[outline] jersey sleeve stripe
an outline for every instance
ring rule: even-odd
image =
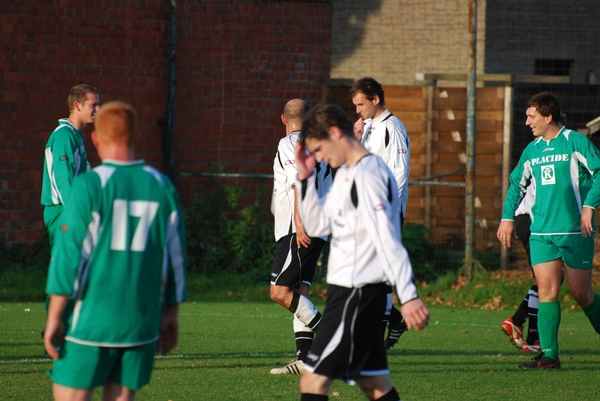
[[[180,223],[180,217],[178,211],[173,211],[170,216],[167,234],[167,242],[168,252],[173,270],[176,298],[177,303],[182,302],[185,298],[185,263],[181,244],[182,238],[180,237],[178,228]]]
[[[53,169],[53,155],[51,147],[45,149],[45,153],[47,172],[48,176],[50,180],[50,186],[52,202],[54,205],[58,205],[63,204],[63,200],[57,185]]]

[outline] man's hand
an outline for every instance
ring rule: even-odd
[[[64,344],[64,327],[60,319],[51,319],[49,318],[47,322],[46,327],[44,331],[44,343],[45,349],[49,356],[55,359],[59,359],[60,355],[56,347]]]
[[[511,241],[512,237],[517,238],[514,227],[514,222],[509,220],[504,220],[500,222],[500,224],[497,233],[497,237],[503,246],[509,248],[511,247]]]
[[[300,219],[300,218],[295,217],[298,215],[294,215],[294,219],[296,230],[296,239],[298,250],[302,247],[308,248],[308,247],[311,243],[311,239],[305,232],[303,224]]]
[[[158,352],[162,355],[166,355],[177,346],[178,340],[178,304],[176,305],[165,305],[161,322],[159,338],[157,346]]]
[[[361,140],[364,133],[364,121],[363,119],[359,117],[359,118],[355,123],[353,129],[354,134],[356,138],[360,141]]]
[[[591,236],[593,231],[592,220],[594,216],[594,209],[584,206],[582,209],[582,213],[580,221],[582,236],[585,238]]]
[[[300,217],[299,202],[300,193],[297,186],[294,186],[295,195],[294,200],[294,222],[296,230],[296,239],[298,250],[302,247],[308,248],[311,242],[311,238],[307,235],[305,231],[304,226]]]
[[[48,315],[46,327],[44,331],[44,345],[47,353],[54,359],[59,359],[60,355],[57,349],[57,347],[64,344],[65,331],[64,326],[60,318],[68,300],[67,296],[57,295],[50,295],[50,302],[48,310]]]
[[[422,330],[428,325],[429,321],[429,312],[423,302],[420,298],[416,298],[409,301],[402,305],[401,309],[402,315],[406,324],[408,328],[414,327],[418,331]]]
[[[298,172],[298,179],[303,180],[311,176],[316,165],[316,160],[314,154],[307,154],[306,150],[303,145],[302,146],[299,141],[295,146],[295,157],[296,165]]]

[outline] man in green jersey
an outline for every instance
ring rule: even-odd
[[[63,210],[66,201],[69,195],[73,180],[79,175],[89,171],[90,167],[84,145],[83,132],[85,126],[94,122],[95,117],[100,105],[99,91],[94,87],[86,84],[79,84],[72,87],[69,93],[67,101],[70,113],[68,118],[58,120],[59,124],[51,134],[45,147],[44,165],[42,181],[41,203],[44,207],[43,216],[45,226],[48,232],[51,247],[52,249],[58,219]],[[47,311],[50,298],[46,297],[46,311]],[[40,335],[44,338],[44,330]]]
[[[109,102],[98,111],[92,139],[103,162],[100,166],[74,180],[69,199],[69,205],[59,217],[46,291],[51,297],[46,328],[45,345],[54,362],[52,377],[55,400],[89,400],[95,387],[104,386],[104,400],[133,400],[137,391],[150,380],[155,352],[167,353],[178,344],[178,306],[186,297],[185,277],[186,255],[183,215],[176,189],[167,177],[140,160],[135,160],[133,143],[136,123],[135,111],[130,105],[120,102]]]
[[[90,85],[80,84],[72,87],[67,100],[70,113],[68,118],[58,120],[59,125],[51,134],[46,145],[45,150],[41,203],[44,207],[44,222],[49,234],[51,247],[53,245],[56,222],[62,211],[69,194],[73,180],[79,175],[90,169],[83,141],[83,130],[86,125],[93,123],[100,106],[100,100],[98,90]]]
[[[532,97],[528,102],[526,113],[526,125],[530,127],[535,138],[526,148],[510,177],[510,186],[506,196],[502,218],[497,235],[503,246],[510,247],[514,229],[514,214],[528,187],[533,185],[534,199],[530,212],[531,224],[530,248],[532,265],[538,284],[539,305],[538,316],[538,329],[542,353],[530,362],[519,364],[523,368],[560,368],[558,341],[558,329],[561,317],[560,305],[558,300],[563,264],[572,295],[584,311],[596,332],[600,334],[600,297],[592,289],[592,272],[594,252],[595,210],[600,204],[600,153],[588,138],[577,132],[567,129],[560,124],[560,105],[555,96],[547,91]]]

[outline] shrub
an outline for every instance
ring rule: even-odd
[[[451,251],[432,243],[426,238],[426,234],[431,231],[423,225],[412,222],[406,222],[403,228],[402,235],[403,244],[406,248],[410,258],[416,280],[429,282],[449,272],[456,272],[461,268],[464,254]]]
[[[265,188],[259,188],[254,203],[241,209],[238,206],[242,193],[241,188],[223,183],[217,178],[209,177],[196,188],[192,203],[185,212],[189,263],[189,270],[205,274],[210,274],[224,272],[247,275],[254,280],[268,282],[276,246],[273,236],[273,224],[267,221],[267,217],[261,206],[265,204]]]
[[[45,297],[45,287],[48,268],[50,258],[49,241],[48,236],[45,235],[35,243],[31,248],[21,243],[8,247],[4,240],[0,240],[0,290],[0,300],[13,302],[34,301],[42,301]]]

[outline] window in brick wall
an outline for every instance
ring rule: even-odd
[[[534,74],[537,75],[560,76],[570,76],[571,68],[574,60],[553,59],[536,59],[535,61]]]

